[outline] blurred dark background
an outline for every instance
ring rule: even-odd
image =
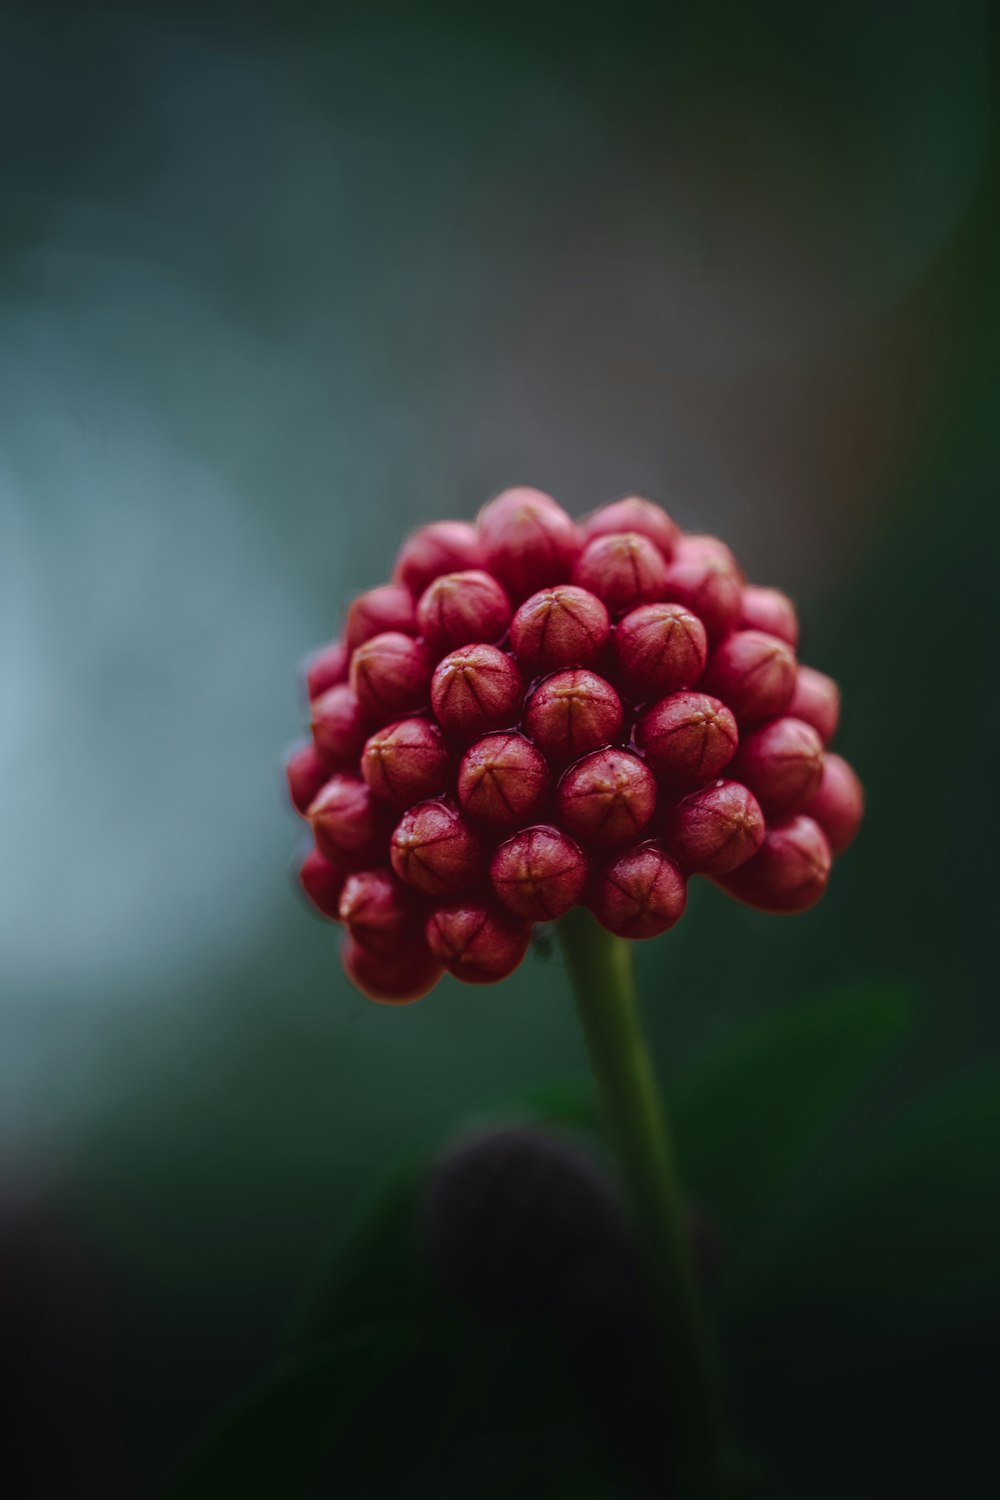
[[[547,487],[575,514],[627,491],[654,495],[687,527],[724,534],[757,580],[785,587],[800,601],[806,659],[840,679],[846,701],[841,746],[867,782],[869,821],[819,910],[790,922],[742,911],[699,882],[682,926],[638,955],[645,1010],[663,1077],[681,1079],[721,1041],[830,993],[900,997],[913,1016],[905,1037],[848,1099],[819,1156],[787,1189],[794,1263],[757,1242],[756,1310],[730,1320],[735,1402],[776,1494],[881,1496],[922,1490],[994,1496],[1000,1269],[995,881],[996,661],[1000,183],[996,32],[986,0],[840,7],[676,3],[654,7],[317,4],[4,7],[0,13],[0,766],[0,937],[3,1353],[26,1469],[12,1495],[143,1496],[221,1404],[266,1368],[289,1310],[348,1211],[397,1150],[586,1068],[559,962],[534,956],[514,981],[481,992],[447,981],[424,1003],[398,1012],[364,1003],[340,976],[333,933],[302,908],[289,877],[300,829],[285,808],[280,757],[303,724],[294,664],[333,633],[346,598],[384,577],[400,535],[423,519],[467,515],[508,482]],[[735,1141],[756,1098],[751,1073],[732,1102]]]

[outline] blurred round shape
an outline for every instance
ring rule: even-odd
[[[640,700],[659,698],[681,689],[693,687],[704,672],[708,656],[707,636],[702,622],[682,604],[660,602],[643,605],[628,613],[617,625],[614,638],[615,653],[623,679],[629,691]]]
[[[399,1005],[411,1003],[425,996],[438,983],[444,972],[442,965],[430,952],[422,935],[418,934],[391,953],[376,953],[358,943],[349,935],[345,935],[341,950],[341,961],[347,977],[366,997],[379,1003]]]
[[[345,629],[345,640],[348,651],[353,652],[364,642],[379,634],[394,632],[411,635],[416,633],[416,616],[412,598],[408,590],[401,585],[390,583],[374,588],[356,597],[348,608]]]
[[[716,562],[736,576],[742,584],[746,581],[744,572],[731,548],[718,536],[705,533],[683,533],[678,539],[675,549],[675,560],[679,562],[689,562],[710,560]]]
[[[427,921],[426,935],[429,948],[451,974],[466,983],[485,984],[498,982],[512,973],[524,959],[530,939],[530,925],[506,911],[481,903],[462,901],[438,909]]]
[[[742,588],[740,577],[735,568],[710,551],[685,555],[680,544],[668,569],[662,599],[683,605],[702,622],[710,643],[720,640],[734,627],[738,618]]]
[[[495,643],[504,636],[511,621],[510,603],[499,583],[485,572],[471,570],[446,574],[433,581],[421,597],[416,611],[420,633],[434,650],[440,653],[475,642]]]
[[[343,870],[327,859],[318,849],[312,848],[306,856],[299,870],[299,881],[304,894],[318,913],[330,920],[339,921],[340,900],[345,880]]]
[[[474,743],[465,753],[459,766],[457,790],[459,803],[467,814],[498,827],[515,827],[535,819],[544,807],[550,790],[550,775],[547,762],[539,749],[521,735],[512,731],[488,735]]]
[[[724,701],[731,710],[740,726],[756,724],[786,712],[795,686],[797,666],[794,652],[788,643],[775,636],[756,630],[741,630],[730,635],[714,650],[701,686]]]
[[[336,685],[347,681],[350,661],[350,653],[343,641],[335,640],[311,655],[305,663],[305,674],[308,698],[312,700]]]
[[[372,734],[365,744],[361,760],[362,777],[375,795],[397,807],[403,808],[445,792],[451,758],[443,735],[438,725],[425,718],[408,718],[388,725]]]
[[[380,725],[424,707],[428,701],[433,662],[431,655],[423,644],[400,632],[387,632],[365,641],[353,654],[350,675],[351,685],[372,725]]]
[[[818,790],[823,772],[823,748],[819,735],[811,725],[792,717],[782,717],[771,721],[751,731],[742,738],[732,769],[733,774],[749,786],[767,815],[802,810]]]
[[[393,570],[393,581],[404,585],[417,599],[436,578],[443,574],[482,568],[485,558],[475,527],[465,522],[443,521],[429,524],[412,533],[400,548]]]
[[[764,817],[755,797],[742,783],[730,780],[719,780],[683,797],[667,813],[664,831],[666,845],[686,872],[713,875],[728,874],[753,857],[762,844],[765,830]]]
[[[351,873],[344,882],[339,907],[339,917],[346,925],[355,941],[372,952],[392,954],[418,929],[412,896],[403,888],[390,869],[382,867]]]
[[[655,704],[642,715],[636,727],[636,741],[655,773],[665,781],[680,786],[692,786],[716,778],[735,756],[739,740],[736,721],[729,709],[718,699],[701,692],[674,693]]]
[[[568,670],[558,672],[543,680],[530,695],[525,706],[523,721],[526,732],[544,753],[556,761],[568,762],[615,739],[621,731],[624,717],[621,701],[615,689],[603,678],[588,670]]]
[[[650,822],[656,807],[657,787],[654,775],[640,758],[627,750],[609,747],[593,752],[577,762],[565,772],[558,786],[556,797],[559,819],[570,832],[582,840],[602,844],[623,842],[640,834]]]
[[[497,578],[516,605],[539,590],[568,580],[580,547],[578,532],[573,522],[551,497],[527,487],[505,490],[483,507],[478,519],[478,531],[489,571]]]
[[[286,758],[285,769],[290,799],[293,806],[300,815],[306,816],[310,806],[327,780],[329,775],[313,742],[309,740],[294,748]]]
[[[330,771],[356,768],[368,731],[365,715],[356,693],[345,682],[330,688],[311,702],[311,728],[314,742],[321,759]]]
[[[644,536],[654,544],[665,560],[669,560],[672,556],[680,534],[678,526],[661,506],[650,500],[639,496],[628,496],[603,506],[590,513],[580,524],[580,532],[585,544],[599,536],[612,534],[633,533]]]
[[[773,914],[794,914],[808,910],[820,900],[827,888],[832,862],[831,850],[825,834],[814,818],[800,814],[770,822],[760,850],[751,860],[718,882],[725,891],[748,905]]]
[[[842,854],[854,841],[864,816],[864,792],[859,779],[850,764],[840,756],[830,752],[824,756],[821,780],[814,797],[803,809],[822,829],[826,836],[834,856]]]
[[[646,843],[625,852],[601,872],[596,882],[592,905],[593,913],[605,928],[618,936],[631,939],[649,939],[669,930],[683,915],[687,899],[687,882],[678,864],[656,843]]]
[[[377,854],[384,856],[385,827],[381,808],[361,778],[337,773],[330,778],[311,805],[308,812],[317,846],[327,858],[347,869],[378,863]]]
[[[561,830],[547,825],[538,825],[521,831],[500,845],[494,854],[490,867],[490,877],[498,897],[509,910],[529,921],[551,921],[561,916],[579,901],[587,879],[588,865],[582,851],[572,838]]]
[[[450,896],[468,888],[480,875],[480,850],[478,840],[457,808],[444,800],[422,802],[406,811],[391,837],[391,863],[396,875],[408,885],[432,897]]]
[[[550,672],[567,667],[588,667],[594,663],[603,649],[610,633],[610,622],[606,606],[589,591],[567,584],[562,584],[533,594],[516,612],[511,627],[511,646],[518,661],[525,669],[535,673]]]
[[[471,645],[451,653],[442,660],[434,671],[431,686],[431,703],[437,719],[446,732],[464,740],[471,740],[491,730],[511,726],[518,718],[523,692],[521,676],[510,657],[495,646],[483,643]]]
[[[661,553],[655,544],[637,531],[598,535],[586,545],[577,562],[573,574],[573,582],[595,595],[605,603],[612,617],[617,617],[643,603],[656,601],[665,597],[667,566]]]
[[[787,595],[775,588],[756,586],[746,586],[741,595],[739,616],[737,623],[739,629],[754,629],[766,632],[786,641],[794,650],[799,640],[799,623],[794,604]]]
[[[809,666],[799,664],[792,696],[786,709],[789,714],[810,724],[817,730],[824,745],[829,745],[835,736],[839,723],[841,698],[838,685],[831,677]]]

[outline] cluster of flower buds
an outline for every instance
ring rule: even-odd
[[[320,913],[345,925],[342,964],[355,985],[372,998],[398,1004],[424,995],[446,971],[470,983],[494,982],[514,971],[526,953],[532,926],[585,904],[609,931],[627,938],[648,939],[673,927],[685,909],[688,878],[703,874],[736,899],[767,912],[803,912],[826,890],[833,857],[851,844],[862,818],[862,789],[849,764],[828,749],[839,719],[839,689],[828,676],[796,662],[798,623],[792,602],[778,590],[750,585],[726,544],[711,536],[683,534],[661,507],[635,496],[605,506],[576,524],[548,495],[519,487],[490,500],[474,525],[448,521],[421,528],[402,545],[390,582],[353,600],[340,638],[314,656],[306,668],[312,735],[287,761],[291,801],[311,826],[314,844],[300,871],[302,887]]]

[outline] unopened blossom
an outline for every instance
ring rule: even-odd
[[[302,888],[317,913],[343,925],[342,963],[351,981],[374,1000],[402,1004],[426,994],[446,972],[464,983],[493,983],[515,970],[526,954],[533,923],[554,921],[575,905],[586,904],[609,932],[640,940],[668,931],[684,914],[689,880],[701,876],[741,902],[769,912],[801,912],[816,903],[828,885],[832,862],[855,838],[863,815],[863,791],[851,766],[829,748],[838,727],[841,695],[831,677],[797,661],[798,621],[793,602],[780,590],[750,582],[726,542],[708,534],[683,534],[665,510],[639,495],[617,500],[575,522],[553,498],[521,486],[502,492],[483,507],[475,523],[442,520],[419,529],[400,547],[391,578],[350,602],[340,636],[313,655],[305,669],[312,734],[286,760],[289,796],[312,830],[313,845],[299,868]]]

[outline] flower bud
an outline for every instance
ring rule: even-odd
[[[562,915],[578,902],[587,880],[588,869],[586,860],[578,845],[565,833],[551,826],[540,825],[519,832],[498,847],[491,862],[490,873],[496,894],[509,910],[530,921],[551,921]]]
[[[711,559],[719,563],[738,577],[741,583],[745,583],[745,573],[730,547],[718,537],[711,534],[701,533],[684,533],[678,539],[675,551],[676,561],[687,561]]]
[[[740,782],[719,780],[684,797],[671,808],[665,821],[666,844],[683,868],[690,873],[721,875],[732,871],[752,857],[761,846],[765,829],[763,814],[753,794]]]
[[[739,740],[736,721],[729,709],[718,699],[704,693],[683,692],[674,694],[653,705],[639,720],[636,729],[636,742],[657,775],[680,786],[691,786],[716,778],[734,757]]]
[[[310,701],[319,696],[330,688],[347,681],[350,659],[350,654],[345,644],[339,640],[335,640],[310,656],[305,663],[305,674],[308,697]]]
[[[731,710],[739,725],[754,724],[786,712],[795,686],[796,662],[792,647],[777,637],[755,630],[735,631],[719,645],[710,660],[703,683],[706,690],[722,699]]]
[[[420,632],[434,650],[440,653],[475,642],[497,642],[505,633],[512,617],[509,602],[501,586],[485,572],[472,570],[443,575],[432,582],[421,597],[417,609],[417,618]]]
[[[523,693],[521,677],[511,658],[492,644],[475,644],[453,652],[442,660],[434,671],[431,686],[431,701],[435,715],[446,732],[470,740],[492,729],[508,726],[516,721]]]
[[[819,788],[823,767],[823,748],[818,734],[812,726],[792,717],[784,717],[771,721],[743,737],[732,770],[754,792],[766,814],[784,813],[803,809]]]
[[[628,751],[616,748],[607,748],[591,753],[573,765],[563,776],[557,790],[557,803],[560,819],[569,831],[581,839],[603,844],[619,842],[636,837],[650,822],[656,807],[657,787],[653,774],[639,757]]]
[[[367,735],[367,727],[359,699],[347,684],[338,684],[313,700],[311,707],[311,726],[315,745],[324,764],[331,770],[349,768],[356,765]]]
[[[836,754],[828,753],[824,758],[822,777],[816,794],[803,811],[821,827],[835,856],[844,852],[856,838],[864,813],[864,793],[858,777],[848,762]]]
[[[408,636],[397,632],[387,632],[364,642],[354,653],[351,666],[351,685],[358,697],[365,713],[373,723],[381,724],[423,707],[427,701],[433,665],[432,657],[424,645]]]
[[[702,622],[710,642],[720,640],[734,627],[739,614],[742,585],[739,573],[728,549],[719,543],[720,552],[707,544],[715,539],[682,537],[668,568],[662,598],[685,606]]]
[[[754,586],[748,586],[743,589],[737,625],[739,629],[756,629],[775,636],[787,642],[794,649],[798,646],[799,624],[794,604],[788,596],[775,588]]]
[[[654,502],[638,496],[629,496],[605,505],[590,513],[579,525],[584,545],[600,535],[634,533],[644,536],[654,544],[666,561],[672,556],[680,534],[678,526],[662,508]]]
[[[339,906],[339,918],[346,924],[356,942],[373,952],[392,954],[417,930],[418,923],[412,896],[396,879],[391,870],[381,867],[351,874],[345,879]]]
[[[706,631],[700,620],[682,605],[671,603],[653,603],[638,607],[620,620],[615,633],[615,651],[626,685],[635,696],[646,699],[657,698],[694,685],[704,672],[708,654]]]
[[[348,609],[345,628],[345,639],[348,650],[353,652],[364,642],[379,634],[397,632],[407,635],[416,635],[416,616],[413,601],[408,590],[399,584],[385,584],[361,594],[353,600]]]
[[[524,713],[524,724],[528,734],[546,755],[567,762],[615,739],[622,729],[623,711],[620,698],[611,685],[595,673],[584,670],[569,670],[556,673],[543,681],[528,698]]]
[[[434,987],[443,975],[442,965],[430,952],[422,935],[417,935],[390,954],[375,953],[359,944],[351,937],[346,937],[341,950],[342,965],[349,980],[372,1001],[390,1004],[406,1004],[420,999]]]
[[[539,590],[568,579],[579,551],[580,541],[575,525],[552,498],[529,488],[516,488],[503,492],[485,506],[479,515],[478,526],[489,569],[498,579],[514,602],[518,603]]]
[[[617,616],[643,603],[664,599],[668,568],[661,553],[647,537],[635,532],[626,532],[597,536],[586,545],[574,569],[573,581],[594,594],[604,602],[612,616]]]
[[[545,758],[537,747],[517,733],[506,732],[489,735],[479,740],[465,752],[459,768],[457,789],[459,802],[466,814],[500,827],[513,827],[532,821],[541,811],[549,794],[550,776]]]
[[[569,666],[586,667],[595,662],[610,634],[610,622],[606,606],[590,592],[572,585],[563,584],[532,595],[516,612],[511,627],[511,646],[519,663],[533,673],[551,672]]]
[[[302,890],[313,906],[322,916],[334,921],[339,920],[339,904],[345,880],[344,872],[313,847],[306,857],[299,871],[299,878]]]
[[[787,709],[788,713],[810,724],[817,730],[825,746],[832,741],[838,727],[840,712],[840,691],[835,681],[824,673],[801,664],[797,670],[795,686]]]
[[[320,758],[317,749],[311,740],[292,750],[287,758],[285,767],[290,799],[297,812],[304,816],[329,777],[329,773]]]
[[[817,903],[826,890],[832,862],[829,844],[821,828],[810,816],[797,815],[776,820],[770,824],[759,852],[747,863],[719,883],[726,892],[749,905],[770,913],[797,913],[807,910]]]
[[[668,930],[678,921],[685,909],[687,898],[687,882],[675,861],[657,844],[648,843],[624,853],[601,874],[592,903],[594,913],[605,928],[619,936],[634,939],[652,938]]]
[[[485,558],[475,528],[466,522],[446,521],[431,524],[421,528],[408,537],[399,551],[393,571],[393,581],[404,585],[417,599],[435,579],[443,574],[484,567]]]
[[[436,724],[426,718],[409,718],[391,724],[379,730],[366,741],[361,761],[362,777],[376,796],[401,809],[445,791],[450,761],[450,755],[442,733]]]
[[[426,931],[427,942],[431,951],[452,975],[466,983],[492,983],[503,979],[513,972],[524,959],[530,938],[530,927],[528,923],[479,903],[459,902],[440,909],[428,919]]]
[[[312,824],[317,846],[326,857],[343,868],[359,868],[376,862],[380,850],[384,858],[384,821],[380,807],[363,781],[356,777],[336,773],[328,781],[309,808],[308,816]]]
[[[392,836],[390,856],[393,869],[402,881],[427,895],[437,897],[455,894],[469,886],[479,875],[480,852],[478,841],[459,811],[447,800],[421,802],[404,813]]]

